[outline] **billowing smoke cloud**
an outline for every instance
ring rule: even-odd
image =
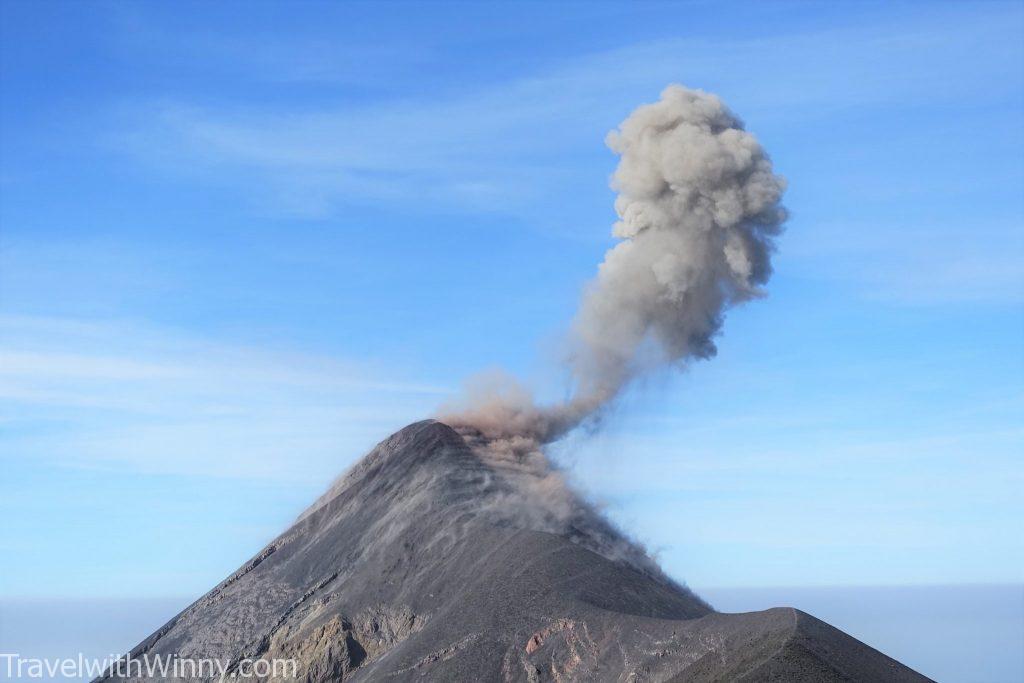
[[[715,95],[673,84],[664,90],[659,101],[636,109],[607,139],[608,146],[621,157],[611,182],[618,195],[614,205],[619,218],[612,233],[623,240],[606,253],[595,280],[590,284],[571,328],[569,365],[574,391],[565,403],[538,406],[529,392],[510,379],[493,379],[473,385],[461,411],[441,419],[480,440],[494,454],[520,459],[584,422],[597,418],[634,379],[648,372],[714,356],[715,339],[729,307],[759,297],[771,273],[770,255],[786,214],[780,203],[785,185],[757,140]]]

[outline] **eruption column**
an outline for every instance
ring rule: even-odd
[[[481,382],[471,388],[463,410],[443,420],[486,441],[492,450],[522,455],[556,439],[583,422],[596,417],[638,376],[715,355],[715,339],[729,307],[763,295],[762,287],[770,277],[774,236],[779,234],[787,213],[779,203],[786,184],[759,143],[717,96],[673,84],[662,92],[660,101],[637,108],[607,139],[608,146],[621,157],[610,184],[617,191],[614,235],[622,240],[607,252],[595,279],[590,283],[572,325],[567,363],[573,380],[573,393],[567,401],[552,405],[537,405],[529,392],[510,379]]]

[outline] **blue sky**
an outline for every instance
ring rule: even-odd
[[[602,143],[606,132],[672,81],[717,92],[745,119],[791,184],[785,201],[793,216],[780,243],[769,297],[730,313],[715,359],[632,391],[599,436],[570,438],[555,454],[614,517],[652,547],[673,575],[699,586],[975,583],[1021,581],[1024,564],[1021,453],[1024,420],[1024,12],[1018,3],[477,4],[2,3],[0,114],[0,500],[0,596],[153,596],[198,594],[216,583],[289,523],[335,476],[383,436],[450,400],[463,380],[481,369],[504,366],[552,397],[564,388],[555,357],[582,288],[611,242],[613,156]]]

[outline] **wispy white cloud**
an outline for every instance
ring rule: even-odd
[[[608,501],[611,514],[628,528],[641,530],[642,541],[659,550],[664,566],[694,582],[837,582],[855,573],[863,580],[977,580],[1014,580],[1024,546],[1016,541],[1022,508],[1019,491],[1024,482],[1018,463],[1024,430],[1014,427],[984,428],[975,415],[964,414],[924,432],[910,426],[885,435],[881,427],[852,429],[850,424],[772,425],[773,418],[786,419],[786,411],[764,406],[763,420],[714,421],[695,430],[678,427],[658,433],[628,431],[608,434],[586,447],[573,469],[580,483],[599,498]],[[761,557],[753,580],[748,569],[732,568],[729,563],[706,563],[706,557],[720,555],[727,559],[751,552]],[[1021,416],[1023,405],[1018,396],[1009,409]],[[813,424],[813,413],[800,417]]]
[[[446,387],[406,380],[382,368],[345,362],[334,358],[237,347],[125,323],[85,323],[73,320],[7,317],[0,321],[0,399],[7,417],[4,440],[7,458],[32,458],[67,467],[132,469],[140,472],[328,482],[347,463],[392,428],[426,415],[448,391]]]
[[[819,224],[810,229],[787,235],[781,257],[788,272],[852,285],[869,298],[899,303],[927,304],[993,302],[1012,304],[1024,301],[1024,225],[1007,224],[955,225],[933,220],[916,223],[861,225],[847,222]]]
[[[58,377],[64,379],[80,378],[104,379],[110,381],[141,380],[173,377],[181,373],[179,369],[156,364],[115,357],[97,357],[66,353],[37,353],[21,351],[9,351],[0,349],[0,376],[36,379],[43,377]]]
[[[427,43],[383,42],[375,32],[339,39],[336,29],[329,20],[309,31],[293,25],[289,30],[240,31],[234,21],[219,25],[209,19],[190,26],[187,22],[172,28],[164,17],[141,6],[119,5],[105,8],[109,16],[113,48],[132,56],[143,54],[156,63],[178,69],[185,67],[201,69],[206,73],[222,74],[237,81],[282,84],[352,86],[375,89],[392,80],[417,76],[420,70],[428,67],[435,56],[435,48]]]
[[[215,104],[176,99],[133,103],[118,143],[145,162],[158,164],[173,173],[200,174],[204,183],[224,186],[264,209],[320,217],[336,214],[345,204],[366,202],[427,209],[513,213],[540,228],[597,235],[609,221],[610,201],[586,205],[575,199],[602,188],[613,161],[600,142],[633,103],[650,100],[667,82],[678,81],[719,91],[760,128],[795,131],[805,124],[865,108],[959,106],[1017,98],[1024,50],[1015,35],[1021,17],[1017,9],[989,6],[983,11],[945,8],[931,17],[916,12],[884,25],[876,23],[742,40],[679,39],[632,45],[563,61],[536,72],[460,92],[420,93],[387,100],[348,99],[344,105],[328,97],[287,107],[237,99]],[[1010,303],[1024,300],[1024,226],[940,225],[913,218],[908,226],[804,225],[784,240],[780,270],[848,286],[866,298],[915,305],[987,302]],[[258,73],[303,75],[302,62],[330,64],[338,60],[317,51],[249,50],[240,35],[203,55],[216,63]],[[891,200],[910,190],[924,197],[947,192],[944,183],[964,184],[963,177],[927,179],[908,173],[897,183],[860,178],[859,195]],[[345,84],[334,84],[336,95],[347,92]]]
[[[945,21],[916,18],[893,25],[870,25],[741,41],[673,40],[630,46],[580,57],[529,75],[456,94],[445,94],[345,104],[299,105],[285,108],[241,101],[215,106],[172,100],[134,105],[138,114],[123,142],[140,157],[192,173],[224,169],[264,197],[268,189],[283,208],[310,213],[331,213],[339,202],[365,198],[423,203],[439,202],[468,211],[524,209],[563,192],[572,182],[566,169],[581,158],[600,158],[602,135],[623,117],[629,104],[652,99],[665,84],[676,81],[716,90],[760,123],[784,121],[794,125],[843,110],[883,104],[908,106],[967,98],[1002,97],[1013,90],[1015,71],[1004,61],[1020,56],[1007,38],[1014,29],[1005,12],[993,11],[962,16],[954,33]],[[257,71],[269,56],[257,50],[238,50],[220,57]],[[994,45],[1008,54],[976,59],[976,44]]]

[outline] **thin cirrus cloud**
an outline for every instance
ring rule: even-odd
[[[944,221],[933,220],[920,223],[881,223],[867,226],[857,222],[829,222],[817,224],[814,230],[796,231],[787,236],[780,257],[785,270],[794,274],[852,286],[866,299],[908,305],[975,304],[1014,304],[1024,301],[1024,225],[996,222],[971,226],[951,225]]]
[[[950,155],[973,154],[951,130],[894,133],[847,130],[843,137],[816,131],[824,120],[841,121],[850,111],[912,111],[919,107],[996,106],[1019,99],[1021,46],[1013,37],[1019,14],[1003,8],[961,14],[951,32],[947,8],[933,16],[749,40],[660,40],[587,55],[499,83],[476,84],[456,95],[449,91],[382,101],[363,97],[340,106],[325,95],[290,107],[235,96],[222,102],[183,97],[130,104],[115,143],[139,160],[238,193],[260,210],[310,217],[332,217],[346,204],[365,202],[405,207],[513,214],[542,229],[593,231],[596,208],[607,209],[605,181],[612,161],[602,144],[603,134],[628,112],[625,104],[650,100],[668,82],[677,81],[718,91],[747,114],[774,151],[783,173],[801,173],[800,163],[814,165],[803,181],[812,195],[840,182],[866,201],[889,207],[905,196],[960,195],[964,202],[984,203],[979,194],[999,189],[964,177],[949,165]],[[942,223],[929,216],[905,216],[910,225],[833,233],[797,197],[796,239],[785,238],[781,257],[795,263],[794,271],[853,287],[863,297],[916,306],[952,302],[1014,302],[1024,295],[1019,226],[1005,225],[1005,217],[970,217],[990,227],[965,231],[957,215]],[[246,40],[238,36],[224,50],[208,55],[215,63],[270,75],[287,72],[302,80],[293,50],[250,51],[239,48]],[[804,130],[813,154],[792,146],[794,126]],[[933,167],[922,172],[903,160],[923,155]],[[993,168],[1008,183],[1021,170]],[[944,161],[935,136],[952,146]],[[386,65],[400,57],[383,55],[374,63]],[[280,70],[266,67],[280,53]]]
[[[471,210],[520,210],[567,187],[573,163],[602,153],[602,135],[627,113],[622,104],[650,100],[667,82],[680,81],[721,92],[761,123],[810,121],[843,109],[1004,97],[1013,90],[1013,42],[1005,39],[1013,24],[995,12],[977,17],[965,17],[954,35],[938,22],[916,21],[912,32],[905,26],[864,26],[744,41],[674,40],[631,46],[585,56],[504,82],[476,86],[467,94],[318,105],[305,104],[290,108],[240,100],[210,104],[181,98],[133,105],[120,142],[139,157],[183,171],[221,169],[250,187],[255,179],[258,196],[270,189],[283,210],[319,214],[331,213],[341,201],[357,198],[436,202]],[[267,72],[261,65],[269,56],[259,50],[234,50],[220,56],[237,67]],[[975,55],[977,42],[1003,47],[981,59]],[[978,61],[992,79],[977,80]],[[897,71],[885,67],[896,62],[904,67]]]
[[[339,459],[347,460],[370,445],[380,434],[422,415],[450,390],[445,387],[406,381],[387,372],[358,369],[337,359],[239,348],[131,324],[17,317],[3,318],[4,337],[0,342],[0,398],[9,422],[2,440],[9,456],[60,467],[134,470],[147,473],[263,479],[299,479],[305,483],[326,481],[339,470]],[[295,467],[299,456],[304,466]]]

